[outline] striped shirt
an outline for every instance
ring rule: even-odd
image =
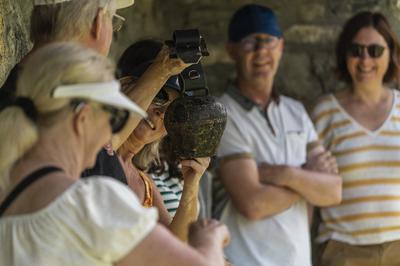
[[[163,199],[165,206],[172,218],[174,217],[180,201],[182,195],[183,187],[183,182],[179,179],[175,177],[169,177],[167,172],[159,176],[151,173],[151,177],[156,185],[158,190],[159,190]]]
[[[357,245],[377,244],[400,239],[400,95],[398,91],[393,91],[393,102],[389,116],[379,129],[373,131],[368,130],[351,117],[342,107],[334,96],[330,95],[316,106],[313,115],[315,126],[321,140],[337,159],[340,174],[343,179],[343,199],[341,205],[320,209],[323,222],[319,229],[319,234],[317,241],[321,242],[331,239]]]

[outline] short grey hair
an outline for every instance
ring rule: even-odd
[[[35,6],[32,12],[30,33],[31,41],[35,43],[41,42],[60,41],[74,41],[80,38],[89,32],[95,18],[96,18],[99,9],[105,8],[112,14],[116,11],[111,9],[116,7],[110,3],[116,2],[114,0],[72,0],[54,4]]]

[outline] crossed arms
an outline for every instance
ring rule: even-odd
[[[282,165],[269,165],[265,163],[257,165],[254,159],[250,158],[238,158],[221,162],[220,173],[221,180],[233,203],[240,213],[247,218],[251,220],[255,220],[272,216],[282,212],[289,208],[293,204],[303,197],[309,204],[317,206],[328,206],[340,203],[342,191],[341,192],[342,183],[341,178],[337,173],[337,168],[335,159],[331,156],[329,152],[324,151],[309,159],[305,166],[301,168]]]

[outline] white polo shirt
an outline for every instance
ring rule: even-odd
[[[293,166],[300,166],[306,162],[306,149],[307,143],[317,140],[317,135],[309,118],[302,104],[285,96],[279,96],[279,103],[273,100],[266,109],[270,123],[269,127],[264,111],[248,99],[244,98],[235,87],[231,87],[229,91],[219,99],[227,107],[228,121],[217,153],[220,158],[236,155],[241,156],[251,156],[258,163],[265,162],[276,165],[281,164]],[[232,237],[231,243],[226,249],[226,256],[237,266],[255,266],[259,265],[268,266],[311,266],[310,238],[307,211],[307,203],[303,200],[296,203],[285,211],[272,217],[255,221],[251,221],[242,216],[228,198],[227,202],[223,200],[215,203],[223,205],[220,219],[227,224]],[[245,177],[242,182],[246,182]]]

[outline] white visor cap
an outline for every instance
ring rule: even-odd
[[[34,0],[34,4],[35,6],[46,5],[56,4],[64,2],[73,1],[74,0],[70,0]],[[134,0],[115,0],[116,5],[116,9],[120,9],[128,7],[134,4]],[[75,0],[74,1],[81,1],[79,0]]]
[[[130,111],[131,113],[139,115],[141,117],[147,117],[147,113],[135,103],[132,101],[120,91],[120,83],[116,80],[112,80],[112,81],[100,83],[86,83],[66,85],[62,85],[57,87],[53,90],[52,97],[55,98],[66,98],[85,99],[101,103],[107,105],[115,107],[119,109]]]

